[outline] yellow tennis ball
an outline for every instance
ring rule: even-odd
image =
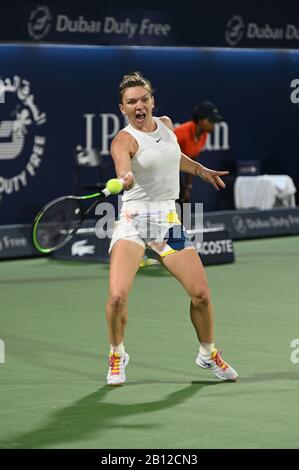
[[[111,194],[117,194],[123,189],[123,185],[121,181],[115,178],[111,179],[107,182],[106,187]]]

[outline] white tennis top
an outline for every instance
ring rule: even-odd
[[[131,162],[132,166],[132,170],[135,180],[133,188],[124,192],[123,199],[124,203],[132,201],[168,201],[172,203],[179,197],[179,169],[180,165],[181,151],[175,135],[159,118],[153,117],[153,118],[158,127],[154,132],[148,133],[135,129],[130,123],[122,130],[132,135],[138,143],[138,150]]]

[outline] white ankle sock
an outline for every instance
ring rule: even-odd
[[[122,355],[125,353],[125,349],[123,343],[123,342],[118,345],[119,346],[114,346],[110,344],[110,353],[112,352],[116,352]]]
[[[214,343],[206,343],[202,342],[200,345],[199,350],[200,353],[207,356],[210,356],[213,351],[215,348],[215,347]]]

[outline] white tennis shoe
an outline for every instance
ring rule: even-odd
[[[220,355],[220,352],[216,349],[214,349],[211,355],[204,355],[199,353],[196,359],[196,363],[199,367],[203,368],[210,369],[214,372],[215,376],[220,379],[226,381],[236,381],[238,377],[238,373],[227,363],[224,361]]]
[[[109,355],[109,367],[107,377],[107,384],[113,386],[119,386],[124,384],[126,380],[125,369],[129,361],[129,356],[126,352],[122,355],[116,352],[111,352]]]

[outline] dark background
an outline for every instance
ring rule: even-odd
[[[235,2],[204,7],[199,11],[197,3],[176,0],[171,10],[166,8],[169,2],[163,2],[163,8],[156,2],[151,2],[147,17],[154,11],[153,21],[170,21],[173,27],[171,38],[166,38],[170,45],[158,48],[149,37],[145,48],[137,37],[133,48],[128,45],[125,38],[111,36],[111,43],[118,41],[118,45],[82,44],[95,41],[83,34],[71,38],[66,35],[65,42],[73,42],[77,44],[50,44],[51,36],[41,41],[30,40],[27,30],[28,15],[37,5],[31,2],[4,2],[0,23],[7,19],[0,33],[0,78],[13,80],[15,75],[30,82],[30,89],[39,110],[47,115],[46,123],[40,126],[34,123],[28,126],[22,153],[13,160],[0,159],[0,177],[9,179],[23,171],[32,152],[33,140],[36,134],[45,136],[44,154],[34,177],[27,175],[27,185],[9,194],[0,189],[0,224],[30,222],[39,208],[50,199],[74,191],[76,147],[86,145],[85,114],[94,114],[92,147],[101,151],[104,168],[100,175],[97,169],[87,170],[87,179],[106,179],[114,175],[110,155],[103,149],[104,143],[102,114],[114,115],[108,118],[108,131],[112,133],[116,119],[121,128],[124,124],[118,109],[118,84],[123,74],[132,70],[139,70],[152,81],[155,91],[157,115],[169,115],[175,123],[189,119],[194,104],[207,99],[216,103],[228,126],[229,148],[223,150],[223,139],[220,131],[220,149],[214,150],[215,142],[211,139],[211,150],[205,150],[200,156],[200,162],[212,168],[229,169],[232,175],[227,179],[228,189],[220,194],[198,179],[194,183],[193,200],[204,202],[205,211],[233,209],[233,184],[239,160],[258,160],[262,173],[277,174],[289,174],[299,188],[298,106],[290,101],[290,82],[299,76],[297,41],[292,42],[292,49],[286,49],[284,41],[256,40],[253,48],[245,48],[246,42],[235,47],[225,45],[224,32],[226,20],[234,14],[243,15],[244,20],[281,27],[288,21],[299,26],[299,19],[295,2],[277,2],[261,2],[259,9],[251,5],[246,11]],[[47,2],[52,13],[64,11],[74,18],[80,14],[87,18],[98,18],[108,13],[116,18],[123,18],[120,2],[102,3],[89,2],[74,10],[69,2]],[[6,93],[6,102],[0,105],[0,122],[15,119],[15,111],[25,106],[14,93]],[[135,2],[128,2],[127,16],[138,21],[146,13],[133,8]],[[13,11],[19,8],[21,12],[14,23],[9,23]],[[9,139],[0,136],[0,158],[4,151],[3,143],[8,143]],[[178,44],[195,45],[199,47],[174,47]],[[209,33],[203,43],[202,38],[206,29]],[[151,38],[155,44],[158,38]],[[96,38],[100,43],[104,38]]]

